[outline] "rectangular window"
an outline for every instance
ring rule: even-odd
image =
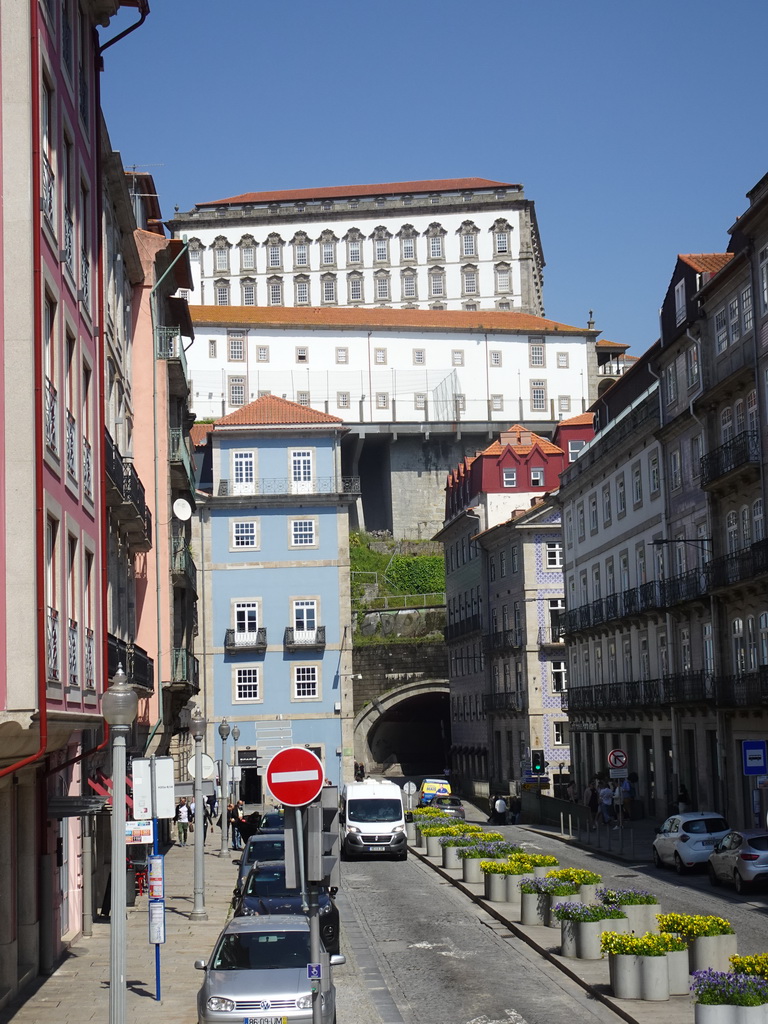
[[[678,448],[670,452],[669,460],[670,474],[670,487],[674,489],[681,487],[681,467],[680,452]]]
[[[728,328],[726,310],[724,308],[716,312],[715,317],[715,328],[716,348],[717,354],[722,352],[728,347]]]
[[[544,486],[545,478],[544,469],[537,467],[531,467],[530,474],[531,486],[535,486],[537,487]]]
[[[386,365],[387,361],[387,350],[384,348],[375,348],[374,351],[374,360],[377,365]]]
[[[535,380],[530,382],[531,406],[532,411],[546,411],[547,407],[547,399],[546,382],[541,380]]]
[[[430,288],[432,296],[444,296],[444,275],[437,273],[430,275]]]
[[[464,272],[464,290],[465,294],[475,294],[477,291],[477,272],[468,270]]]
[[[389,393],[379,392],[375,395],[376,407],[378,409],[389,409]]]
[[[555,746],[564,746],[568,744],[568,722],[553,722],[553,741]]]
[[[464,350],[452,350],[451,359],[453,366],[464,366]]]
[[[348,284],[349,290],[349,300],[354,302],[357,301],[362,301],[362,279],[357,277],[351,277]]]
[[[241,376],[229,377],[229,404],[233,406],[241,406],[245,404],[245,378]]]
[[[650,489],[651,495],[658,494],[660,487],[659,459],[657,454],[654,454],[649,457],[649,467]]]
[[[337,392],[337,407],[343,409],[349,409],[351,404],[351,397],[349,392]]]
[[[254,494],[255,468],[254,452],[250,451],[235,451],[232,456],[233,460],[233,494]]]
[[[692,345],[686,351],[686,367],[687,387],[691,388],[697,385],[699,380],[699,353],[698,346]]]
[[[626,494],[623,474],[616,479],[617,505],[617,513],[620,517],[626,513]]]
[[[496,253],[500,255],[504,255],[509,253],[509,236],[507,231],[500,231],[495,234]]]
[[[282,305],[282,282],[271,282],[269,286],[270,305]]]
[[[699,479],[701,468],[700,466],[702,454],[702,435],[696,435],[691,438],[690,446],[691,450],[691,475],[693,479]]]
[[[489,363],[491,367],[502,367],[502,352],[498,350],[493,350],[489,352]]]
[[[640,465],[635,465],[632,470],[632,480],[633,502],[635,506],[642,504],[643,493],[642,490],[642,475]]]
[[[570,396],[558,396],[558,411],[561,413],[565,413],[570,412],[571,408],[571,401]]]
[[[348,349],[345,347],[336,347],[336,364],[348,364]]]
[[[310,391],[301,391],[297,391],[296,396],[296,400],[297,404],[304,406],[310,406]]]
[[[675,310],[676,326],[680,326],[684,321],[686,317],[686,307],[685,284],[685,280],[680,280],[675,286]]]
[[[281,266],[281,245],[270,245],[268,248],[268,266],[272,268]]]
[[[499,554],[499,570],[501,578],[505,578],[507,574],[507,559],[506,552],[502,551]]]
[[[296,348],[295,352],[296,358],[297,363],[308,363],[308,348],[302,346]]]
[[[335,280],[325,280],[322,282],[323,288],[323,302],[332,303],[336,301],[336,284]]]
[[[317,602],[313,600],[297,600],[293,602],[293,618],[294,622],[293,627],[296,632],[300,634],[315,633],[317,626]]]
[[[455,403],[455,407],[457,411],[462,412],[466,411],[466,396],[463,394],[456,394],[454,399]]]
[[[294,246],[294,265],[300,267],[305,267],[309,265],[309,256],[308,245],[304,243],[299,243]]]
[[[260,696],[259,691],[259,669],[256,665],[251,667],[240,667],[236,669],[235,699],[238,701],[250,701],[259,700]]]
[[[377,299],[389,299],[389,278],[386,276],[380,276],[376,278],[376,295]]]
[[[532,367],[545,367],[545,347],[542,341],[533,342],[532,340],[529,344],[529,365]]]
[[[228,250],[224,248],[218,248],[213,251],[215,256],[214,263],[216,271],[226,271],[228,267]]]
[[[554,661],[551,663],[552,673],[552,686],[553,692],[564,692],[567,688],[567,680],[566,663],[563,661]]]
[[[413,349],[413,361],[414,365],[423,365],[426,360],[426,354],[424,349]]]
[[[415,243],[415,239],[412,237],[407,237],[402,239],[402,256],[403,260],[412,260],[416,258]]]
[[[443,252],[442,236],[438,235],[431,236],[429,241],[430,249],[430,258],[437,259],[442,258]]]
[[[245,357],[245,340],[243,334],[231,334],[228,336],[229,358],[232,361],[243,361]]]
[[[516,487],[516,468],[505,468],[502,473],[503,485],[506,488]]]
[[[508,269],[496,269],[496,279],[497,291],[502,292],[508,292],[510,288],[510,273]]]
[[[425,393],[416,393],[414,396],[414,401],[415,409],[420,410],[425,410],[427,405],[427,397]]]
[[[562,568],[563,564],[563,550],[561,541],[546,542],[546,563],[548,569]]]
[[[385,262],[388,258],[388,244],[386,239],[376,239],[374,244],[375,256],[375,260],[378,262]]]
[[[259,346],[257,349],[257,362],[269,362],[269,346]]]
[[[474,234],[466,234],[462,236],[462,247],[463,255],[468,257],[476,255],[476,240]]]
[[[335,247],[334,243],[324,242],[321,247],[322,257],[322,265],[331,265],[335,263]]]
[[[236,642],[242,642],[256,634],[258,629],[259,613],[258,602],[254,601],[249,601],[245,602],[237,602],[234,607],[235,614],[234,619]]]
[[[348,263],[361,263],[361,241],[357,240],[353,240],[348,243]]]
[[[232,525],[232,548],[250,548],[255,549],[257,546],[257,525],[255,520],[249,521],[234,521]]]
[[[255,284],[248,282],[244,282],[242,288],[242,297],[243,305],[247,306],[251,306],[255,305]]]
[[[301,281],[296,283],[296,301],[297,305],[302,305],[309,304],[309,282]]]
[[[740,328],[741,322],[740,317],[738,296],[729,301],[728,310],[730,337],[732,343],[738,341],[741,333]]]
[[[491,407],[492,411],[503,411],[504,403],[503,396],[497,394],[495,395],[491,395]]]
[[[228,284],[216,285],[216,304],[222,306],[229,305],[229,288]]]
[[[664,375],[664,379],[666,403],[669,405],[677,401],[677,381],[676,366],[673,362],[665,368]]]
[[[315,532],[315,522],[311,519],[298,519],[291,521],[291,543],[293,547],[306,546],[314,546],[316,541]]]
[[[414,275],[410,274],[402,278],[403,298],[415,298],[417,293],[416,288],[416,279]]]
[[[751,287],[748,287],[741,292],[741,301],[743,330],[745,334],[752,329],[753,323],[753,317],[752,296]]]
[[[296,665],[294,668],[294,699],[317,699],[318,695],[318,671],[317,666]]]

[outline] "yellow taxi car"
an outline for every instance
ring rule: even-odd
[[[419,790],[419,795],[418,806],[422,807],[430,805],[433,799],[437,796],[446,796],[451,794],[451,787],[447,780],[443,779],[424,779],[421,784]]]

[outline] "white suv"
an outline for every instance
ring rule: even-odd
[[[675,814],[669,817],[657,831],[653,844],[653,863],[658,867],[668,864],[674,866],[678,874],[682,874],[688,869],[700,864],[706,863],[716,843],[730,832],[728,824],[724,818],[716,812],[699,811]]]

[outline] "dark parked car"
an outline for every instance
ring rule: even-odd
[[[259,862],[250,870],[241,893],[234,902],[234,916],[255,916],[275,914],[303,914],[299,889],[287,888],[284,862]],[[320,892],[319,902],[320,914],[320,933],[324,946],[329,953],[338,953],[340,948],[339,913],[333,898],[334,890]]]
[[[251,836],[258,834],[275,834],[284,832],[284,816],[282,811],[271,811],[264,815],[256,810],[236,825],[243,840],[247,841]]]
[[[241,891],[248,874],[255,863],[265,861],[279,861],[284,859],[285,841],[284,836],[279,834],[256,834],[249,838],[239,858],[233,858],[233,863],[238,865],[238,875],[234,893],[236,898]]]
[[[431,806],[440,810],[443,815],[455,817],[461,819],[465,819],[465,810],[461,800],[455,796],[435,796],[431,802]]]

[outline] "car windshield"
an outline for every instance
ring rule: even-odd
[[[255,870],[248,877],[244,895],[265,898],[297,895],[298,889],[290,889],[286,887],[284,868],[283,869]]]
[[[302,967],[310,962],[309,931],[287,931],[283,932],[227,934],[223,935],[213,955],[210,966],[211,970],[261,970]]]
[[[280,860],[284,858],[284,839],[277,839],[267,841],[261,840],[258,842],[249,844],[246,850],[246,863],[252,863],[257,860]]]
[[[278,812],[272,812],[264,815],[261,820],[260,827],[279,828],[284,828],[284,816]]]
[[[446,797],[439,797],[434,801],[437,806],[456,807],[461,807],[461,802],[458,798]]]
[[[692,835],[719,832],[728,830],[728,825],[724,819],[716,817],[706,818],[694,819],[687,821],[682,824],[683,831]]]
[[[353,799],[349,801],[347,814],[350,819],[359,822],[369,823],[398,821],[402,816],[402,805],[400,799],[379,798],[377,799]]]

